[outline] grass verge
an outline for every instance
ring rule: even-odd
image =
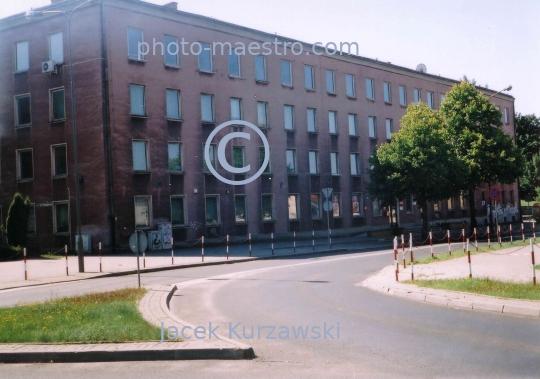
[[[514,283],[495,280],[487,278],[465,278],[461,279],[450,279],[405,281],[405,283],[412,284],[422,287],[445,290],[465,292],[506,298],[536,300],[540,300],[540,286],[535,286],[531,283]]]
[[[158,340],[160,336],[160,329],[148,323],[137,310],[137,303],[146,293],[146,289],[132,288],[127,288],[114,291],[88,294],[74,297],[54,299],[41,303],[36,303],[6,308],[0,308],[0,343],[42,342],[47,343],[85,343],[118,342],[149,340]]]
[[[479,247],[479,251],[476,251],[474,245],[470,244],[470,251],[471,255],[500,250],[510,248],[522,248],[529,245],[530,243],[527,239],[524,243],[521,239],[512,243],[508,242],[503,242],[501,248],[498,243],[491,243],[491,247],[489,249],[487,246]],[[462,248],[452,251],[451,255],[447,253],[436,253],[434,257],[428,256],[423,258],[415,259],[414,262],[415,265],[420,264],[424,264],[443,261],[459,258],[467,255]],[[428,247],[422,246],[423,249],[429,249],[429,245]],[[410,263],[410,257],[409,255],[407,262]]]

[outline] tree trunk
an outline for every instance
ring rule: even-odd
[[[474,189],[469,189],[468,192],[469,203],[470,215],[470,224],[471,230],[477,226],[476,214],[475,193]]]
[[[426,239],[428,235],[428,222],[427,205],[427,201],[422,199],[419,199],[419,205],[422,211],[422,240]]]

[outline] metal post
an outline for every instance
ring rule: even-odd
[[[500,247],[502,247],[502,243],[501,230],[500,225],[497,225],[498,242],[499,242]]]
[[[451,237],[450,230],[447,230],[448,244],[448,252],[450,256],[451,254]]]
[[[521,223],[521,229],[522,239],[523,243],[525,241],[524,230],[524,225],[525,224]]]
[[[271,255],[274,255],[274,234],[272,231],[271,236]]]
[[[474,236],[476,251],[478,251],[477,233],[476,228],[474,228]]]
[[[146,267],[145,262],[145,251],[143,251],[143,268],[145,268]]]
[[[174,240],[172,236],[171,238],[171,251],[172,265],[174,265]]]
[[[329,246],[331,250],[332,248],[332,233],[330,228],[329,230]]]
[[[405,245],[404,234],[401,235],[402,247],[402,252],[403,264],[404,270],[406,267],[406,262]]]
[[[413,246],[413,242],[412,233],[410,233],[409,245],[410,247],[411,273],[411,280],[415,281],[414,280],[414,263]]]
[[[469,268],[469,278],[472,278],[472,271],[471,262],[470,253],[469,244],[469,240],[467,237],[467,252]]]
[[[535,223],[533,220],[532,225],[533,236],[534,240],[536,240],[535,227]]]
[[[296,233],[297,232],[293,231],[293,253],[296,253]]]
[[[226,258],[228,261],[229,257],[229,236],[227,233],[226,240]]]
[[[24,265],[24,268],[25,280],[28,280],[27,269],[26,251],[26,248],[23,248]]]
[[[201,250],[202,262],[204,262],[204,236],[202,236],[201,239],[202,243],[201,246]]]
[[[140,264],[139,260],[140,252],[139,233],[139,231],[136,231],[136,236],[137,236],[136,240],[137,252],[137,269],[138,281],[138,285],[139,289],[141,287],[140,272]]]
[[[433,248],[432,232],[431,230],[429,233],[430,243],[431,258],[432,257],[434,257]]]
[[[103,243],[99,242],[99,262],[100,272],[102,272],[102,244]]]
[[[490,229],[488,226],[487,231],[487,240],[488,248],[490,248]]]
[[[510,241],[512,245],[513,242],[513,237],[512,224],[510,224],[509,227]]]
[[[465,239],[465,229],[462,229],[462,239],[463,251],[466,252]]]
[[[536,285],[536,277],[535,260],[534,247],[533,243],[533,239],[531,237],[530,242],[531,251],[532,265],[533,283],[533,285]]]
[[[252,254],[252,248],[251,233],[248,234],[249,248],[249,255],[251,258]]]
[[[315,251],[315,234],[313,229],[312,232],[312,251]]]
[[[68,259],[68,251],[67,246],[66,244],[64,248],[65,254],[66,271],[66,276],[69,276]]]
[[[397,282],[398,280],[399,269],[398,256],[398,248],[397,235],[394,239],[394,263],[396,268],[395,271],[395,278]]]

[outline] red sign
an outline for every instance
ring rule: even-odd
[[[489,189],[489,194],[490,198],[496,201],[496,200],[500,199],[501,195],[501,189],[495,186],[494,186]]]

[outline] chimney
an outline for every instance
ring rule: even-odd
[[[163,7],[170,8],[176,10],[178,10],[178,3],[173,1],[173,2],[168,3],[163,5]]]

